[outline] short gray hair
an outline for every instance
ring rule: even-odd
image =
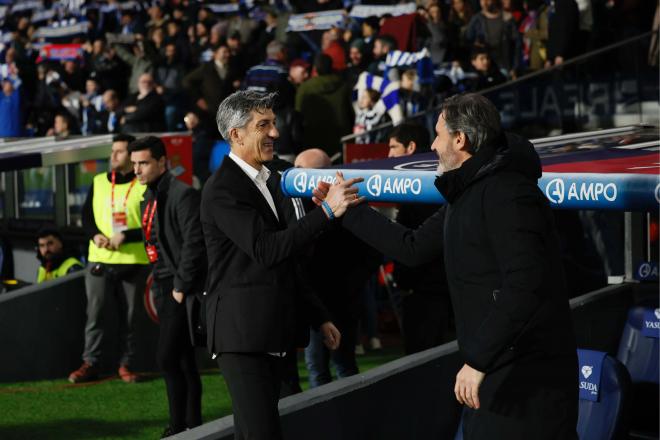
[[[249,123],[252,116],[252,111],[263,112],[274,107],[276,97],[278,93],[264,93],[251,90],[244,90],[235,92],[223,100],[219,106],[216,115],[216,121],[218,129],[223,138],[229,142],[229,131],[233,128],[243,128]]]
[[[497,109],[491,101],[479,94],[470,93],[453,96],[445,100],[442,106],[442,111],[447,129],[450,133],[463,132],[469,141],[471,153],[475,153],[483,146],[493,142],[501,134],[501,128],[500,115]]]

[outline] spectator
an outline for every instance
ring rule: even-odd
[[[148,58],[146,57],[144,45],[140,35],[137,42],[132,47],[132,52],[129,51],[121,45],[117,44],[113,46],[117,54],[124,62],[130,66],[131,72],[128,84],[129,84],[128,90],[130,94],[138,93],[138,81],[143,74],[152,72],[154,68],[153,62]]]
[[[526,9],[527,13],[520,26],[520,30],[522,35],[523,64],[531,71],[536,71],[542,69],[545,65],[547,57],[548,21],[548,8],[546,3],[542,0],[526,0],[524,4]]]
[[[399,92],[399,103],[401,106],[405,117],[409,117],[418,113],[426,110],[428,105],[428,99],[424,94],[420,93],[419,88],[417,71],[413,69],[408,69],[401,76],[401,80]]]
[[[209,175],[209,160],[214,141],[213,137],[199,116],[194,112],[188,112],[184,118],[185,126],[192,132],[193,152],[193,172],[203,185]]]
[[[235,31],[229,35],[227,39],[227,45],[229,48],[231,57],[236,67],[238,72],[242,72],[247,71],[248,67],[252,67],[247,64],[247,59],[244,47],[242,43],[240,31]]]
[[[148,261],[142,240],[140,202],[147,187],[137,182],[127,148],[129,142],[135,140],[132,136],[121,134],[113,138],[110,160],[111,171],[96,175],[90,188],[82,212],[83,227],[89,239],[89,264],[85,274],[85,281],[87,301],[87,320],[85,328],[85,345],[81,367],[69,375],[69,381],[75,383],[91,381],[98,377],[104,331],[106,327],[102,319],[107,296],[115,295],[118,303],[120,345],[119,376],[124,382],[131,383],[138,381],[138,375],[130,369],[136,351],[134,330],[136,302],[143,293],[149,271]]]
[[[277,12],[272,8],[269,7],[265,9],[265,14],[263,20],[258,24],[257,28],[253,30],[248,43],[248,61],[251,66],[261,62],[266,59],[270,59],[271,55],[267,53],[267,48],[270,43],[275,40],[276,30],[278,22]]]
[[[84,95],[80,96],[81,114],[81,133],[84,135],[88,135],[93,133],[93,129],[90,125],[90,122],[93,122],[94,114],[103,111],[103,99],[101,94],[99,93],[100,89],[98,82],[95,77],[91,77],[86,80],[85,91]]]
[[[112,90],[125,92],[127,84],[123,84],[123,79],[121,74],[122,68],[119,60],[114,49],[107,47],[105,41],[101,39],[96,39],[91,47],[87,46],[87,64],[92,72],[96,74],[102,90]]]
[[[203,64],[183,78],[183,85],[191,99],[195,104],[196,108],[209,122],[213,119],[220,102],[236,88],[239,73],[231,61],[229,48],[224,43],[216,49],[212,60]]]
[[[511,17],[505,17],[501,8],[500,0],[480,0],[482,9],[479,13],[473,16],[466,30],[465,38],[469,44],[484,47],[489,51],[490,57],[498,67],[504,70],[508,76],[514,78],[519,67],[521,52],[520,37],[514,21]]]
[[[79,68],[78,64],[74,61],[68,60],[64,62],[63,68],[60,74],[60,79],[70,90],[74,90],[80,92],[84,91],[84,87],[85,81],[82,73]]]
[[[306,61],[302,59],[296,59],[290,64],[289,69],[289,82],[297,88],[299,86],[309,78],[309,70],[310,64]]]
[[[37,276],[37,284],[67,275],[83,269],[83,264],[73,254],[70,250],[65,247],[63,239],[59,231],[55,229],[43,228],[37,234],[37,258],[40,264]]]
[[[366,55],[367,46],[364,40],[358,38],[351,42],[349,50],[349,62],[346,74],[347,80],[351,87],[357,83],[359,76],[363,71],[366,71],[369,65],[367,54]]]
[[[378,17],[370,16],[365,19],[362,23],[361,28],[362,34],[362,38],[366,46],[364,53],[368,54],[369,57],[371,57],[373,52],[374,41],[378,34],[380,28],[379,21]]]
[[[467,89],[471,91],[477,91],[497,85],[505,82],[506,78],[502,74],[498,68],[491,62],[489,51],[481,47],[475,47],[471,56],[471,70],[476,76],[472,79],[466,80],[467,84]]]
[[[346,52],[341,43],[341,36],[337,33],[341,30],[335,27],[323,33],[321,47],[323,53],[331,57],[332,61],[332,69],[336,72],[341,72],[346,69]]]
[[[243,87],[244,89],[267,93],[277,91],[279,95],[278,98],[278,106],[290,106],[294,103],[295,90],[288,80],[288,70],[286,66],[287,55],[284,45],[276,41],[269,43],[266,51],[267,57],[266,61],[261,64],[254,66],[247,71]]]
[[[316,77],[311,78],[300,86],[296,93],[295,108],[303,117],[303,146],[318,146],[330,156],[340,151],[340,137],[350,133],[353,120],[351,112],[350,89],[343,78],[332,72],[332,60],[326,54],[317,54],[314,64],[317,73]]]
[[[165,111],[166,129],[169,131],[181,131],[183,127],[181,122],[182,118],[182,109],[184,105],[185,97],[182,92],[183,92],[182,82],[185,74],[184,67],[178,60],[177,51],[175,43],[170,42],[165,45],[165,57],[157,66],[155,72],[156,91],[162,97],[165,104]]]
[[[155,2],[147,11],[150,18],[146,25],[148,29],[162,28],[169,19],[169,15],[165,14],[165,13],[160,5]]]
[[[121,120],[122,128],[122,132],[126,133],[131,132],[139,133],[152,132],[161,132],[165,130],[164,111],[164,104],[163,100],[156,90],[153,77],[150,73],[143,73],[139,79],[139,89],[137,93],[129,97],[124,106],[123,110],[124,114]]]
[[[576,43],[579,33],[579,12],[577,4],[575,0],[554,0],[549,8],[548,17],[548,31],[547,54],[546,67],[562,64],[567,59],[577,54],[576,51]]]
[[[359,143],[369,143],[376,140],[372,134],[362,134],[371,130],[382,121],[385,111],[384,106],[377,106],[380,99],[380,93],[372,89],[367,89],[362,92],[358,98],[357,109],[355,113],[355,123],[353,127],[353,134],[363,135],[355,139]]]
[[[380,35],[374,40],[373,53],[373,60],[368,68],[368,72],[372,74],[388,78],[391,81],[399,81],[399,76],[397,68],[388,68],[385,61],[389,52],[397,48],[396,40],[392,37],[388,35]]]
[[[102,100],[103,104],[102,108],[99,112],[94,108],[89,108],[88,130],[93,134],[117,133],[121,131],[120,124],[121,116],[119,100],[117,93],[113,90],[107,90],[102,96]]]
[[[429,42],[427,43],[431,56],[432,62],[437,65],[442,64],[447,58],[448,40],[448,31],[447,26],[443,20],[442,16],[442,12],[439,5],[434,4],[428,7],[429,20],[425,23],[430,34]]]
[[[65,111],[56,114],[54,120],[53,127],[50,128],[46,134],[48,136],[54,136],[55,138],[62,139],[68,138],[70,135],[74,134],[75,130],[72,127],[71,115],[67,112],[63,112]]]
[[[455,61],[466,62],[469,56],[470,51],[465,39],[465,33],[468,25],[474,14],[472,7],[469,1],[465,0],[452,0],[448,20],[449,59]]]
[[[9,79],[2,79],[2,94],[0,98],[0,137],[20,137],[23,132],[21,117],[21,100],[19,86],[15,87],[13,82]]]

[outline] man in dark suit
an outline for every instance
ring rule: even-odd
[[[343,220],[343,226],[382,252],[412,266],[431,261],[443,254],[456,322],[457,341],[464,364],[456,376],[455,396],[464,407],[463,439],[577,439],[578,390],[576,345],[554,219],[547,200],[536,184],[541,172],[540,158],[530,142],[516,135],[502,132],[499,113],[493,104],[480,94],[463,94],[446,99],[436,125],[436,138],[431,147],[438,155],[440,164],[436,186],[448,203],[444,214],[440,209],[415,230],[389,222],[371,210],[361,207],[349,211]],[[323,198],[322,191],[316,190],[316,198]]]
[[[284,357],[295,355],[290,348],[307,344],[309,323],[321,331],[329,348],[335,349],[339,344],[341,336],[318,299],[306,285],[300,266],[300,258],[315,238],[332,224],[329,220],[343,215],[347,208],[361,202],[354,188],[348,188],[357,180],[351,180],[332,188],[323,206],[296,221],[293,205],[281,192],[279,174],[270,172],[263,164],[273,158],[273,144],[278,134],[272,109],[277,95],[248,91],[238,91],[226,98],[219,106],[216,119],[220,133],[230,143],[231,153],[207,182],[203,190],[201,216],[209,260],[207,292],[208,349],[216,356],[232,399],[237,439],[280,439],[281,435],[277,406]]]
[[[151,265],[156,304],[160,321],[160,330],[157,354],[158,363],[164,374],[168,394],[170,422],[162,436],[169,436],[201,424],[201,393],[202,389],[189,329],[186,307],[203,291],[207,268],[205,247],[199,215],[200,197],[198,191],[177,179],[168,171],[165,146],[158,137],[148,136],[130,143],[129,149],[136,176],[140,182],[148,187],[141,205],[143,229],[146,249]]]

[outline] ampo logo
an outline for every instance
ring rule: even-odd
[[[308,178],[307,173],[303,172],[302,172],[295,176],[294,180],[293,185],[296,190],[301,193],[304,193],[307,187],[307,182]]]
[[[367,180],[366,185],[367,190],[372,196],[376,197],[380,196],[382,187],[382,179],[381,175],[377,174],[373,175]]]
[[[639,268],[638,273],[641,279],[642,278],[643,279],[649,277],[651,274],[652,268],[650,264],[648,263],[644,263],[639,266]]]
[[[563,180],[559,178],[555,178],[549,182],[546,186],[545,192],[547,197],[552,203],[559,204],[563,203],[565,196],[565,188]]]

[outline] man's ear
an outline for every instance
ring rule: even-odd
[[[457,132],[454,139],[454,143],[457,148],[457,151],[463,150],[467,150],[467,149],[469,142],[467,137],[464,132],[458,131],[460,132]]]
[[[407,148],[406,146],[406,153],[410,155],[415,153],[416,149],[416,145],[415,141],[411,141],[408,144]]]
[[[229,138],[230,144],[234,144],[237,145],[241,143],[242,141],[242,137],[239,129],[237,128],[231,128],[229,132]]]

